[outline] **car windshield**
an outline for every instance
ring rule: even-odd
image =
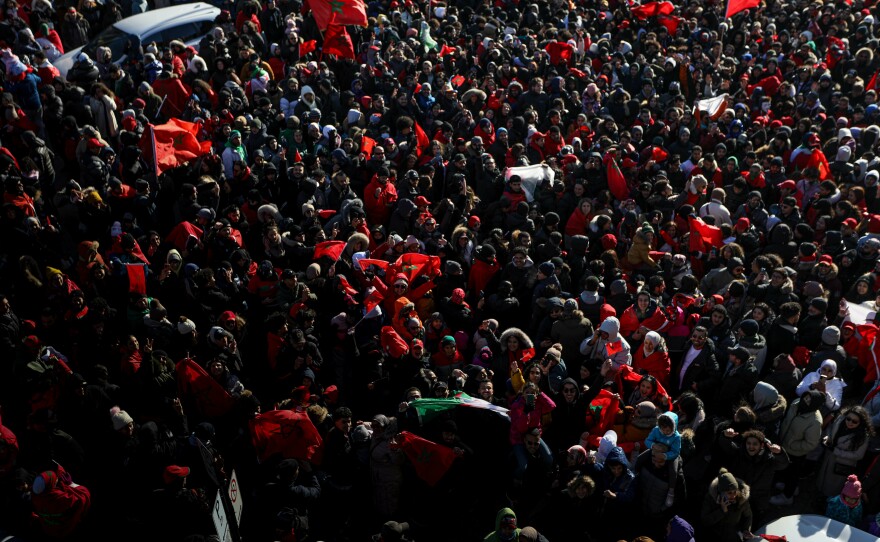
[[[92,59],[96,59],[96,52],[97,48],[102,46],[109,47],[112,53],[112,60],[117,60],[126,52],[130,40],[136,37],[130,35],[114,26],[110,26],[99,34],[83,47],[83,51]]]

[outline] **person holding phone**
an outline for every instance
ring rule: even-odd
[[[740,542],[754,538],[751,532],[752,513],[749,501],[750,495],[750,487],[743,481],[737,478],[726,469],[722,468],[717,477],[713,480],[703,501],[702,512],[703,523],[707,530],[705,534],[707,540],[713,540],[719,542]]]
[[[829,359],[823,361],[818,370],[806,375],[797,387],[796,392],[798,397],[807,391],[813,390],[821,392],[825,397],[825,402],[822,408],[823,416],[841,409],[843,389],[846,385],[837,375],[837,363]]]

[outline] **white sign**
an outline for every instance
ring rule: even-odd
[[[232,471],[228,490],[228,494],[233,508],[236,524],[240,526],[240,520],[242,512],[243,502],[242,496],[235,471]]]
[[[231,535],[225,509],[222,500],[220,491],[218,491],[214,503],[212,513],[212,519],[221,542],[231,542]]]

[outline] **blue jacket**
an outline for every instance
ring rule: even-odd
[[[36,110],[42,107],[38,88],[42,81],[41,78],[34,73],[27,73],[22,81],[13,83],[8,88],[15,98],[15,101],[20,105],[23,110]]]
[[[678,415],[672,412],[668,412],[660,415],[668,417],[672,420],[674,429],[672,434],[667,436],[663,434],[658,426],[654,427],[649,435],[645,440],[646,448],[650,449],[654,443],[661,443],[666,445],[670,448],[666,453],[667,460],[673,460],[680,456],[681,444],[681,436],[677,429]]]

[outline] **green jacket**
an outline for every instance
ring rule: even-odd
[[[504,542],[500,536],[501,521],[506,517],[512,517],[516,520],[516,513],[510,508],[503,508],[496,514],[495,530],[484,538],[484,542]],[[516,527],[513,536],[510,540],[514,541],[518,540],[521,529]]]

